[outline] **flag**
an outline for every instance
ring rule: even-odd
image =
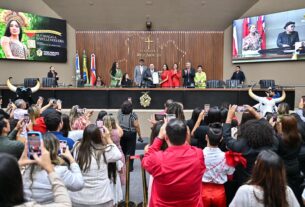
[[[85,82],[85,84],[89,84],[89,75],[87,67],[87,60],[85,50],[83,52],[83,78]]]
[[[77,51],[76,53],[75,61],[76,71],[76,77],[75,75],[76,79],[76,82],[81,79],[80,68],[79,59],[79,55]]]
[[[238,48],[237,39],[237,35],[236,24],[234,20],[233,25],[233,38],[232,47],[232,51],[233,57],[239,56],[238,55]]]
[[[96,69],[95,58],[95,54],[93,54],[95,53],[91,54],[91,76],[90,81],[92,86],[94,86],[96,81]]]
[[[261,49],[266,49],[266,40],[265,25],[265,19],[264,15],[260,16],[259,15],[257,22],[257,30],[261,37]]]
[[[250,22],[250,18],[248,17],[249,18],[245,18],[244,17],[242,26],[243,30],[242,29],[243,33],[242,31],[243,36],[241,37],[245,38],[249,33],[250,32],[249,29]]]

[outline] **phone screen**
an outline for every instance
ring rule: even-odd
[[[41,142],[42,138],[40,133],[38,132],[28,132],[27,136],[28,150],[28,158],[33,160],[34,159],[33,155],[36,154],[39,156],[41,155]]]
[[[176,118],[176,115],[174,114],[168,114],[166,115],[167,121],[171,121],[169,120],[174,119]]]
[[[24,114],[24,121],[27,125],[29,123],[30,119],[28,114]]]
[[[100,120],[96,122],[97,127],[101,128],[105,125],[103,125],[103,121],[100,121]]]
[[[205,103],[204,108],[205,113],[209,113],[208,112],[210,108],[210,104],[206,104]]]
[[[239,112],[244,112],[245,110],[244,106],[237,106],[237,107],[236,111]]]
[[[164,114],[155,114],[155,120],[158,121],[164,121],[164,118],[167,116]]]
[[[63,152],[64,154],[67,148],[67,141],[64,140],[60,140],[60,151],[61,155]]]

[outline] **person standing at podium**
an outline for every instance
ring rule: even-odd
[[[231,78],[231,80],[240,80],[238,81],[242,84],[244,84],[245,80],[245,76],[243,72],[242,70],[241,72],[240,66],[236,66],[235,68],[235,72],[233,74]]]
[[[54,78],[55,80],[55,85],[58,86],[58,82],[57,82],[59,79],[57,75],[59,74],[55,71],[55,70],[54,66],[50,66],[50,70],[47,75],[48,78]]]

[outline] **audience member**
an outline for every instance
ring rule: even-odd
[[[123,130],[117,124],[114,117],[111,115],[106,115],[103,119],[103,123],[105,127],[109,130],[110,135],[113,142],[117,147],[120,151],[122,156],[120,160],[119,160],[114,163],[108,163],[108,175],[112,189],[114,197],[113,202],[114,205],[117,205],[123,198],[123,194],[121,185],[125,185],[126,183],[126,169],[125,158],[120,144],[120,140],[123,134]]]
[[[207,142],[207,147],[203,148],[204,159],[206,170],[202,178],[202,198],[204,207],[210,207],[214,206],[221,207],[226,207],[226,197],[224,183],[228,182],[227,181],[229,176],[233,175],[235,169],[235,165],[242,163],[246,166],[246,161],[240,154],[229,152],[225,153],[221,151],[218,147],[222,139],[222,128],[221,123],[214,123],[209,125],[209,129],[205,138]]]
[[[248,121],[240,127],[240,135],[235,139],[231,137],[231,125],[232,119],[235,115],[236,107],[238,106],[234,105],[229,108],[229,110],[226,122],[223,126],[223,135],[224,143],[227,149],[236,152],[241,153],[246,158],[247,162],[247,167],[236,166],[236,171],[235,171],[233,180],[234,182],[232,187],[231,185],[231,192],[235,193],[238,187],[245,183],[250,177],[257,155],[264,149],[270,149],[274,151],[278,151],[278,139],[274,135],[272,127],[265,119],[261,118],[261,115],[255,111],[252,107],[248,106],[247,110],[255,116],[257,120],[250,120]],[[230,201],[230,197],[228,200]]]
[[[141,138],[141,134],[139,122],[137,114],[133,111],[133,107],[131,102],[129,101],[124,101],[118,114],[118,119],[119,125],[122,129],[123,131],[123,135],[120,141],[120,144],[122,148],[123,152],[125,156],[130,155],[135,155],[136,145],[136,139],[138,133],[139,137],[139,140]],[[130,165],[129,167],[130,171],[133,171],[133,160],[130,160]]]
[[[200,150],[187,144],[186,145],[187,127],[183,120],[174,119],[162,125],[158,136],[154,141],[154,142],[148,149],[142,161],[142,165],[148,173],[150,173],[153,177],[152,191],[151,195],[150,206],[191,206],[195,207],[203,206],[201,196],[201,181],[203,173],[205,169],[203,154]],[[159,151],[164,141],[165,140],[169,147],[164,151]]]
[[[185,121],[185,117],[183,109],[183,104],[178,102],[174,102],[170,104],[169,104],[166,111],[167,114],[174,114],[176,118],[180,120]]]
[[[17,134],[20,129],[22,129],[24,124],[23,119],[19,120],[16,126],[12,131],[11,131],[9,122],[8,119],[4,118],[4,116],[0,115],[0,133],[1,131],[0,140],[0,152],[2,153],[6,153],[10,154],[16,158],[17,159],[19,159],[22,153],[24,148],[24,144],[22,142],[15,140]],[[10,130],[11,132],[10,134],[9,135]]]
[[[71,199],[74,207],[80,207],[78,206],[87,207],[98,206],[109,207],[113,207],[113,195],[110,184],[110,181],[108,177],[107,163],[115,162],[121,159],[122,154],[116,146],[111,139],[108,129],[104,126],[104,133],[101,133],[100,129],[96,125],[90,124],[85,128],[83,138],[81,141],[76,144],[74,151],[74,156],[81,169],[85,184],[83,189],[80,191],[70,193]]]
[[[34,160],[28,160],[27,155],[27,147],[25,147],[21,157],[17,163],[16,159],[10,155],[4,153],[0,154],[0,200],[1,206],[6,207],[16,206],[17,207],[41,207],[45,206],[52,207],[50,206],[63,207],[71,207],[71,201],[68,194],[67,190],[64,185],[55,171],[50,159],[50,154],[44,147],[42,143],[42,153],[40,157],[34,156]],[[53,192],[54,202],[49,204],[41,205],[34,201],[27,201],[24,196],[23,187],[22,176],[19,168],[29,164],[33,164],[35,163],[39,165],[39,166],[47,172],[47,177],[51,185],[50,189]]]
[[[61,113],[57,111],[53,111],[53,112],[48,113],[44,118],[47,130],[51,132],[61,141],[66,141],[68,146],[71,151],[75,142],[70,138],[63,136],[62,132],[59,131],[62,129],[63,124],[61,116]]]
[[[298,130],[297,125],[297,121],[295,117],[291,115],[284,115],[278,119],[280,120],[275,123],[275,127],[279,143],[278,155],[283,159],[286,171],[287,181],[289,186],[293,191],[300,203],[302,203],[301,194],[302,192],[300,188],[302,181],[300,174],[300,169],[298,157],[301,147],[302,141],[301,136]]]
[[[278,105],[278,110],[277,108],[278,112],[278,115],[281,115],[279,116],[284,115],[288,115],[289,113],[290,108],[289,107],[288,103],[283,102]]]
[[[56,137],[51,133],[49,132],[43,135],[43,142],[45,147],[49,152],[50,160],[54,167],[54,171],[62,181],[66,187],[70,191],[78,191],[82,189],[84,185],[84,181],[78,164],[75,161],[69,150],[70,149],[66,149],[60,148],[60,144]],[[28,201],[32,200],[37,202],[41,204],[45,204],[54,202],[54,197],[52,191],[52,185],[47,175],[46,171],[35,165],[27,166],[23,174],[23,180],[24,196]],[[58,152],[60,152],[60,156],[58,156]],[[68,163],[64,160],[65,158],[68,162]]]
[[[78,105],[74,105],[71,109],[69,114],[70,120],[70,125],[72,130],[84,130],[84,128],[90,124],[90,117],[92,116],[93,112],[94,111],[87,111],[85,108],[81,109]]]
[[[300,206],[295,196],[289,186],[287,186],[286,180],[286,176],[284,164],[280,157],[275,153],[270,150],[262,150],[257,157],[256,161],[253,168],[252,174],[249,181],[244,185],[239,188],[233,200],[229,206],[232,207],[239,207],[243,206],[252,207],[263,207],[267,206],[286,207],[296,207]]]

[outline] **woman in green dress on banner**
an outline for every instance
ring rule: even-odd
[[[113,62],[110,72],[111,81],[110,86],[111,87],[120,87],[121,85],[122,76],[122,72],[120,68],[119,67],[119,63],[117,62]]]
[[[206,74],[207,73],[203,72],[202,67],[202,65],[198,65],[197,71],[195,75],[194,82],[195,80],[195,87],[198,88],[206,88]]]

